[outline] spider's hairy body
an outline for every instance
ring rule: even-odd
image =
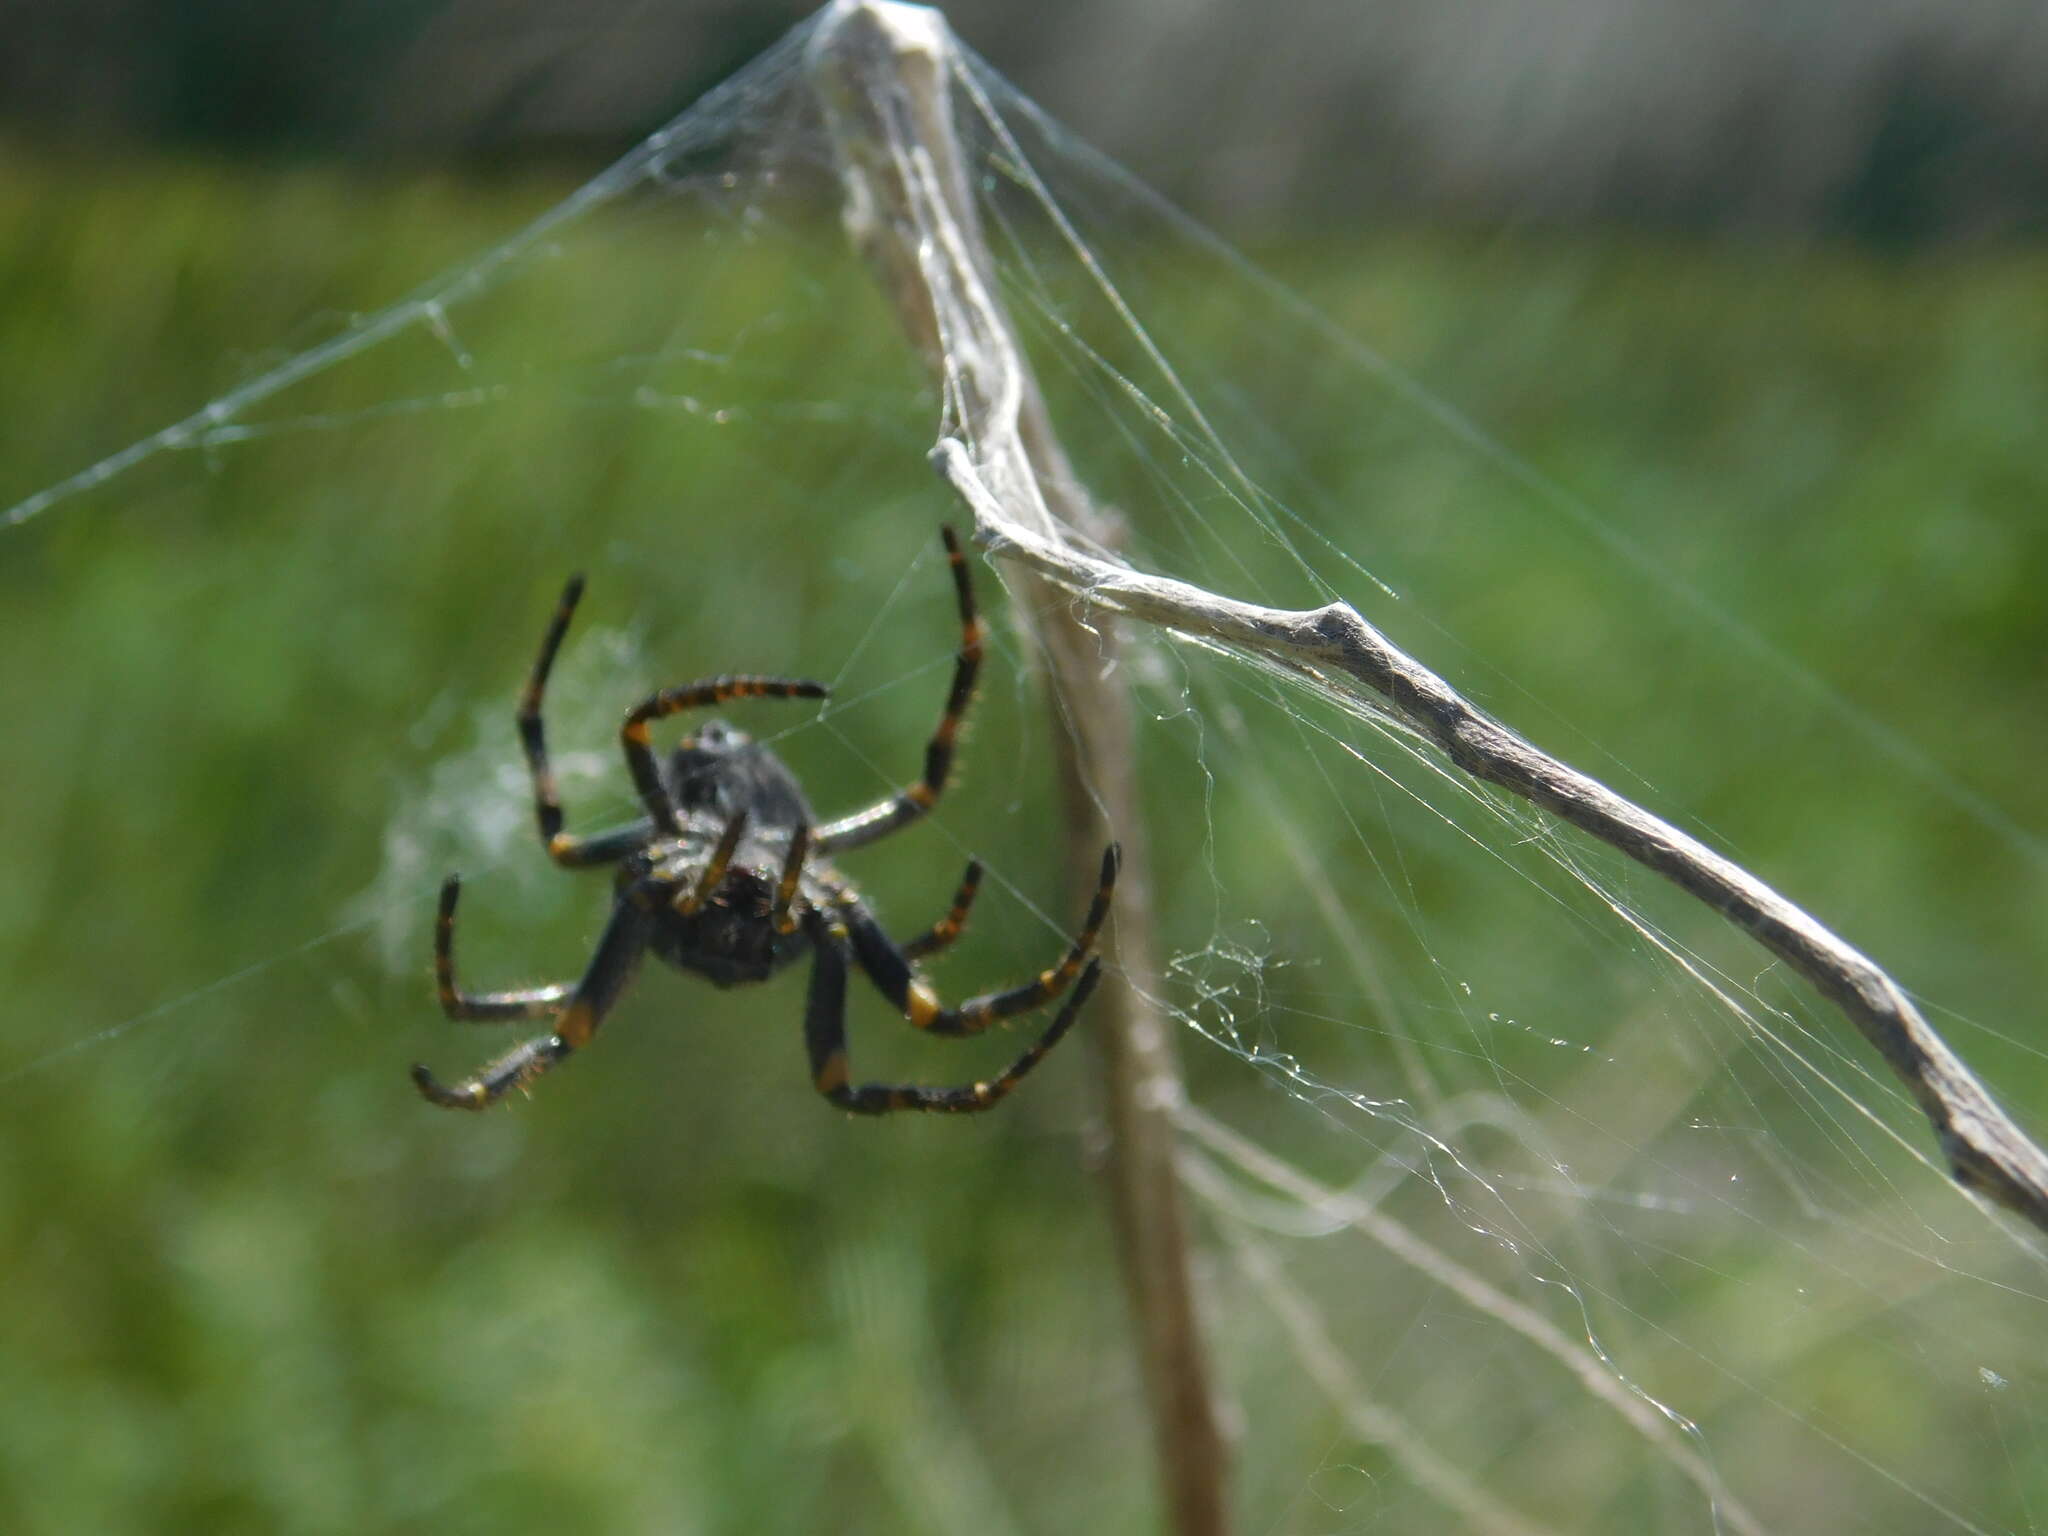
[[[663,762],[652,751],[650,725],[669,715],[741,698],[821,699],[823,685],[794,679],[728,675],[652,694],[628,712],[620,728],[621,747],[648,816],[631,826],[587,839],[567,833],[546,748],[540,707],[550,669],[583,590],[580,576],[566,587],[521,700],[516,721],[532,779],[540,837],[551,858],[567,869],[615,866],[613,913],[580,981],[488,994],[463,994],[453,978],[453,927],[460,886],[453,875],[443,885],[436,931],[436,970],[442,1007],[452,1019],[476,1021],[552,1020],[551,1032],[524,1042],[460,1083],[445,1086],[422,1066],[412,1072],[424,1097],[446,1107],[481,1109],[531,1082],[588,1043],[630,983],[646,951],[725,988],[763,980],[807,955],[813,961],[804,1030],[815,1089],[852,1113],[983,1110],[1000,1101],[1066,1033],[1100,974],[1093,948],[1109,908],[1119,860],[1110,844],[1084,927],[1061,961],[1024,985],[946,1006],[914,964],[957,939],[979,886],[980,865],[971,861],[945,917],[901,946],[891,940],[827,855],[873,842],[925,816],[945,788],[960,724],[972,699],[983,637],[964,555],[951,529],[942,529],[962,626],[953,682],[919,779],[892,797],[818,826],[798,780],[773,752],[720,720],[707,721]],[[852,1083],[844,1038],[845,987],[855,965],[909,1023],[932,1034],[965,1036],[1066,995],[1064,1006],[1034,1044],[997,1078],[957,1087]]]
[[[809,954],[812,944],[800,927],[783,932],[774,921],[775,898],[794,836],[813,819],[796,778],[772,752],[723,722],[713,720],[671,757],[663,775],[679,811],[682,836],[656,840],[621,863],[615,886],[619,899],[642,901],[653,923],[648,945],[662,960],[725,987],[761,980]],[[684,912],[660,893],[689,892],[714,853],[735,812],[746,814],[745,829],[720,882],[693,912]],[[836,875],[822,860],[812,860],[799,871],[798,900],[814,905],[829,904]]]

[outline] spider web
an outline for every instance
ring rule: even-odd
[[[0,1086],[86,1204],[112,1199],[85,1148],[113,1144],[200,1203],[223,1145],[309,1137],[348,1181],[408,1180],[488,1231],[625,1181],[664,1210],[701,1212],[670,1170],[731,1139],[775,1200],[870,1153],[799,1092],[795,986],[712,999],[649,977],[591,1056],[522,1112],[450,1125],[400,1097],[406,1060],[480,1061],[498,1042],[433,1021],[420,964],[438,874],[467,876],[464,969],[497,985],[574,972],[598,899],[537,856],[509,705],[562,572],[587,566],[591,593],[551,689],[549,727],[575,828],[632,815],[610,738],[621,704],[653,685],[720,670],[813,673],[834,686],[829,707],[749,715],[831,815],[910,776],[951,667],[949,597],[933,524],[965,517],[925,467],[942,411],[839,225],[834,156],[805,83],[802,30],[597,179],[393,305],[359,292],[187,418],[17,501],[6,517],[10,563],[62,577],[23,633],[49,655],[14,706],[18,743],[94,757],[75,802],[22,804],[27,890],[13,930],[75,968],[25,988]],[[1204,646],[1132,631],[1120,664],[1139,709],[1159,924],[1191,1090],[1183,1129],[1220,1385],[1238,1426],[1236,1496],[1247,1529],[2031,1531],[2046,1500],[2044,1276],[2036,1244],[1953,1189],[1915,1107],[1860,1039],[1758,950],[1616,855],[1459,775],[1401,731]],[[1497,715],[1786,885],[1897,972],[2024,1119],[2040,1120],[2041,1051],[2017,1023],[2038,1013],[2043,841],[1958,761],[1995,755],[1998,719],[1858,705],[1861,676],[1810,672],[1744,616],[1747,585],[1809,579],[1814,625],[1898,627],[1874,652],[1938,644],[1930,586],[1854,566],[1859,534],[1713,522],[1716,463],[1668,484],[1611,482],[1598,462],[1533,465],[1360,336],[1420,330],[1354,278],[1282,249],[1274,262],[1351,313],[1335,319],[1185,221],[974,64],[965,118],[996,275],[1082,481],[1125,520],[1130,563],[1274,607],[1346,600]],[[1078,1068],[1033,1082],[1009,1126],[904,1130],[817,1241],[834,1356],[781,1383],[752,1417],[863,1465],[846,1528],[1116,1528],[1149,1498],[1128,1373],[1104,1250],[1072,1236]],[[1057,759],[1028,641],[1002,621],[1002,571],[979,571],[997,635],[961,778],[929,828],[845,861],[900,930],[930,921],[970,852],[992,876],[949,989],[1030,973],[1068,931],[1052,850]],[[930,1228],[892,1211],[889,1192],[956,1212],[970,1195],[1022,1204],[992,1313],[945,1317]],[[1502,337],[1447,324],[1428,334],[1492,359],[1499,398],[1530,408],[1567,326]],[[518,1317],[519,1276],[580,1299],[615,1282],[514,1248],[481,1290]],[[970,1078],[892,1036],[874,1011],[852,1025],[862,1074]],[[1973,889],[1912,887],[1911,844],[1866,838],[1884,820],[1962,847]],[[646,1496],[671,1516],[723,1476],[772,1499],[711,1452]],[[639,1417],[691,1434],[686,1388],[627,1373]],[[195,808],[226,800],[234,843],[160,859]],[[321,778],[329,706],[378,736]],[[221,920],[173,946],[155,933],[212,901]],[[1960,649],[1936,664],[1962,701],[1982,698]],[[626,1296],[615,1302],[658,1339],[685,1325]],[[606,1335],[591,1368],[664,1350]],[[124,856],[78,858],[81,818]],[[686,1047],[650,1025],[665,1010],[690,1016]]]

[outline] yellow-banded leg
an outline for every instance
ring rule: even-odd
[[[645,950],[651,921],[639,905],[629,900],[618,902],[586,973],[565,1000],[546,1009],[556,1017],[553,1032],[525,1042],[491,1062],[470,1077],[451,1085],[442,1084],[422,1064],[412,1067],[412,1078],[426,1100],[444,1107],[482,1110],[514,1088],[524,1088],[589,1041],[632,977]],[[451,901],[444,887],[444,903]]]
[[[939,952],[957,940],[963,930],[968,915],[977,894],[983,868],[978,860],[970,860],[947,914],[927,931],[911,939],[902,946],[902,954],[908,960],[914,961]]]
[[[681,820],[662,780],[650,742],[650,723],[690,709],[707,707],[738,699],[763,698],[823,698],[829,693],[825,685],[813,681],[753,676],[725,676],[662,690],[646,698],[629,711],[621,727],[621,744],[637,790],[661,836],[682,836]]]
[[[954,530],[949,525],[940,528],[955,589],[962,634],[951,687],[942,716],[927,746],[922,777],[901,792],[866,809],[832,821],[818,829],[817,842],[821,853],[828,854],[869,843],[926,815],[936,803],[949,777],[959,728],[971,702],[982,657],[985,628],[978,617],[966,555]]]
[[[794,933],[799,925],[791,910],[799,892],[803,870],[811,844],[811,830],[808,824],[800,823],[791,836],[771,910],[771,918],[777,933],[785,935]]]
[[[435,932],[435,966],[438,994],[443,1011],[451,1020],[500,1023],[554,1016],[560,1012],[574,990],[569,984],[554,984],[538,988],[475,994],[461,993],[455,978],[453,950],[454,923],[461,885],[459,876],[450,874],[441,886]]]
[[[1056,1018],[1032,1045],[996,1078],[965,1085],[936,1087],[914,1084],[852,1083],[845,1034],[848,932],[817,908],[805,915],[804,925],[813,942],[814,960],[805,1018],[805,1037],[815,1087],[832,1103],[855,1114],[878,1115],[901,1111],[971,1113],[990,1109],[1008,1095],[1067,1033],[1099,978],[1100,961],[1090,961]]]
[[[1112,842],[1104,851],[1098,885],[1081,931],[1060,963],[1022,986],[969,999],[955,1007],[945,1006],[929,983],[914,972],[903,953],[892,944],[869,912],[854,899],[842,900],[836,914],[846,930],[857,962],[875,985],[913,1026],[934,1034],[952,1036],[977,1034],[999,1020],[1038,1008],[1067,990],[1093,950],[1110,905],[1120,862],[1120,847]]]
[[[745,833],[750,819],[747,811],[741,808],[729,818],[719,840],[691,888],[673,900],[674,910],[686,917],[699,911],[717,890],[724,879],[733,857]]]
[[[533,786],[540,837],[551,858],[562,867],[579,868],[614,862],[646,843],[650,829],[643,824],[586,839],[566,834],[558,789],[547,754],[541,708],[546,682],[584,588],[584,577],[579,573],[570,578],[556,607],[538,657],[520,698],[516,723]]]

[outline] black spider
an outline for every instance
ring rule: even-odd
[[[553,1031],[522,1044],[451,1087],[416,1065],[411,1075],[426,1099],[449,1108],[481,1109],[540,1076],[589,1041],[627,987],[646,949],[723,987],[759,981],[808,953],[814,956],[804,1030],[815,1086],[830,1101],[856,1113],[985,1110],[1001,1100],[1066,1033],[1100,975],[1093,951],[1117,878],[1119,850],[1110,844],[1081,934],[1058,964],[1022,986],[946,1007],[912,963],[958,938],[978,888],[981,866],[970,861],[947,916],[899,949],[847,883],[825,861],[827,855],[869,843],[925,816],[943,790],[979,668],[983,635],[964,554],[951,528],[943,531],[963,629],[951,689],[918,781],[885,801],[816,827],[800,785],[772,751],[720,721],[709,721],[661,764],[650,747],[650,723],[678,712],[744,698],[820,698],[828,691],[816,682],[733,675],[655,693],[629,711],[621,728],[621,745],[648,818],[624,829],[584,839],[568,834],[546,750],[540,710],[547,677],[584,587],[581,576],[570,579],[553,618],[515,717],[534,787],[540,834],[551,858],[565,868],[617,865],[614,910],[581,981],[523,990],[464,995],[454,980],[452,946],[460,879],[451,875],[442,886],[436,932],[436,966],[440,1003],[450,1019],[493,1022],[551,1018]],[[844,1024],[848,956],[913,1026],[941,1036],[969,1035],[1073,991],[1051,1025],[1000,1077],[959,1087],[851,1083]]]

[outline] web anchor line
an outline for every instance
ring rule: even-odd
[[[1385,713],[1436,747],[1470,777],[1506,789],[1580,828],[1664,877],[1739,927],[1809,982],[1850,1020],[1908,1089],[1931,1124],[1957,1184],[2048,1232],[2048,1155],[2023,1132],[1882,968],[1757,877],[1588,775],[1547,754],[1467,701],[1440,677],[1393,645],[1347,602],[1306,610],[1280,610],[1237,601],[1176,580],[1147,575],[1040,536],[1014,521],[985,483],[965,445],[948,437],[932,453],[933,464],[975,514],[977,541],[990,553],[1056,582],[1103,609],[1187,636],[1213,641],[1302,678],[1339,701]]]

